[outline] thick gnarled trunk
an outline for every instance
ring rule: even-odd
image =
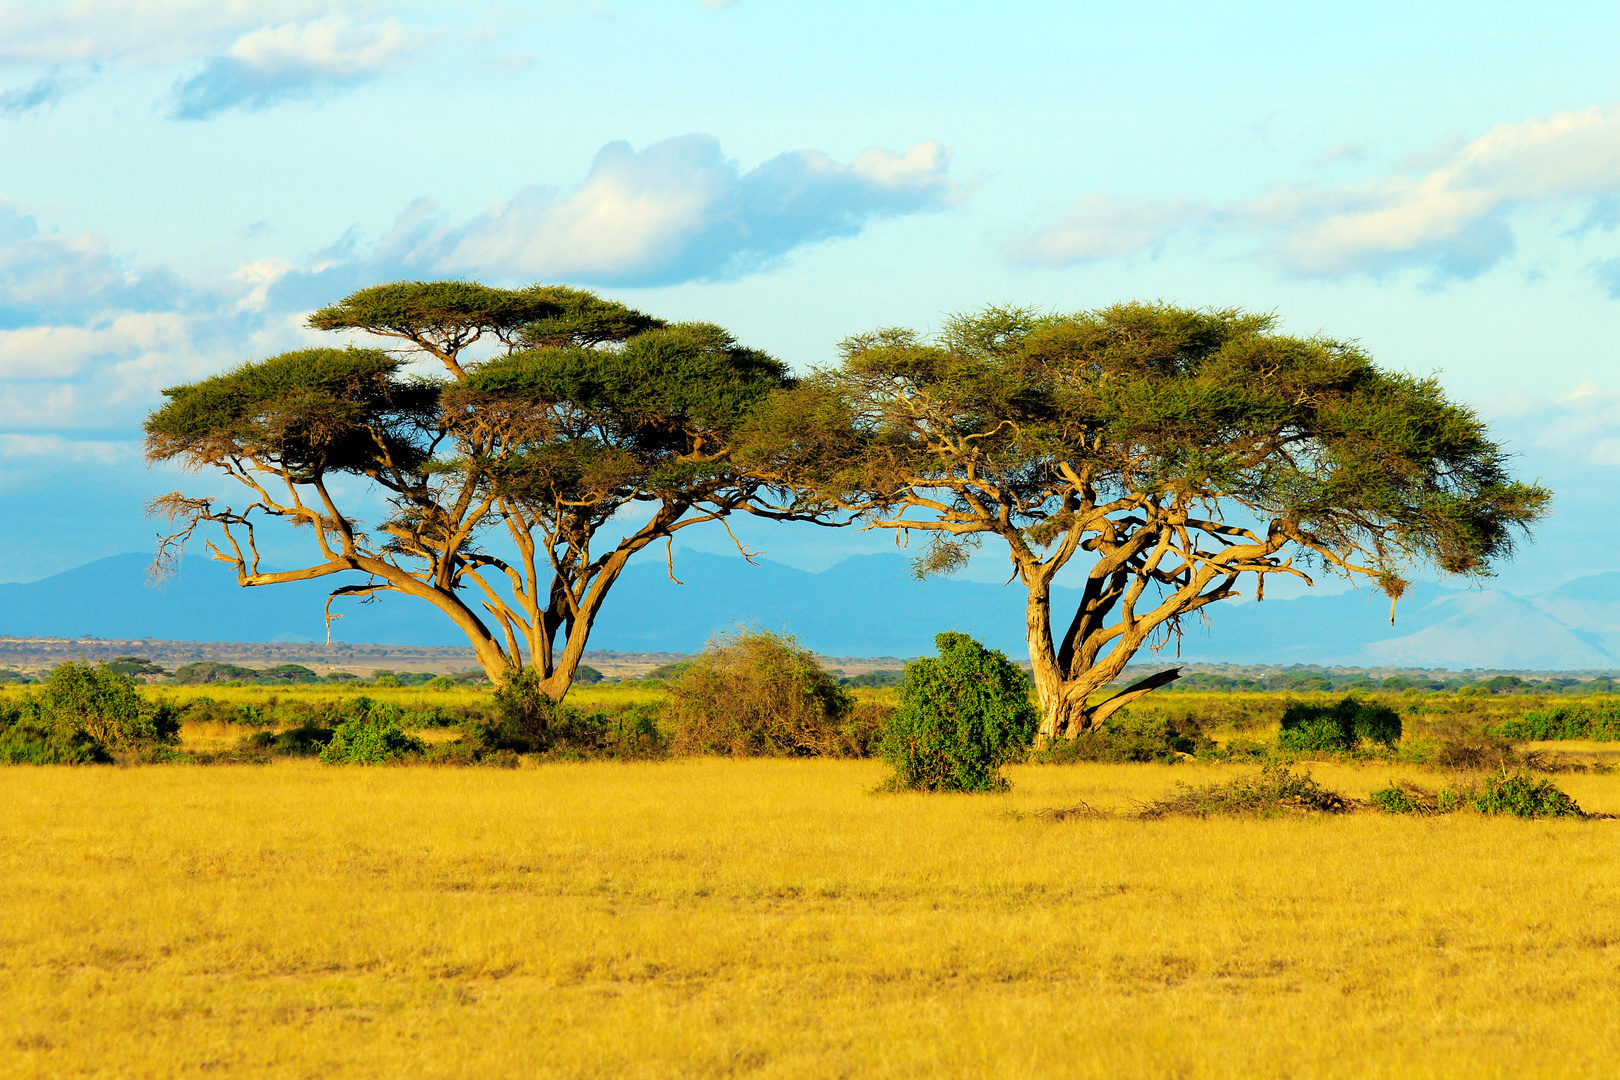
[[[1129,655],[1118,661],[1106,661],[1079,672],[1066,672],[1060,663],[1051,630],[1049,588],[1044,578],[1031,581],[1026,617],[1026,627],[1031,656],[1033,680],[1041,706],[1042,717],[1036,740],[1037,749],[1061,738],[1071,739],[1098,725],[1126,705],[1179,678],[1180,668],[1168,669],[1136,682],[1101,702],[1089,704],[1090,696],[1118,675]],[[1076,649],[1065,648],[1062,653],[1073,657]]]

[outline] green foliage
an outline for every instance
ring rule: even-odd
[[[1507,455],[1472,410],[1448,399],[1437,381],[1379,369],[1355,343],[1280,335],[1275,317],[1228,309],[1189,310],[1164,303],[1127,303],[1064,314],[1001,306],[952,316],[932,339],[907,329],[884,329],[845,340],[842,364],[775,398],[756,418],[738,460],[809,499],[835,501],[886,527],[933,534],[918,569],[948,571],[986,534],[1004,542],[1023,582],[1046,582],[1072,558],[1092,559],[1084,609],[1031,625],[1031,655],[1052,656],[1068,683],[1087,683],[1097,664],[1121,662],[1158,635],[1175,636],[1185,616],[1231,596],[1244,574],[1271,575],[1297,557],[1343,570],[1357,565],[1392,598],[1405,589],[1397,568],[1428,563],[1450,573],[1480,575],[1511,554],[1519,534],[1546,513],[1550,492],[1509,476]]]
[[[1256,774],[1202,787],[1179,784],[1177,794],[1144,806],[1137,815],[1143,818],[1158,818],[1168,816],[1234,816],[1267,817],[1315,813],[1346,813],[1352,805],[1338,793],[1322,788],[1307,774],[1296,774],[1281,766],[1269,764]]]
[[[197,383],[164,389],[170,403],[150,415],[145,424],[148,457],[155,462],[177,459],[192,467],[211,465],[235,457],[263,460],[290,469],[295,476],[312,480],[329,471],[377,476],[386,469],[414,469],[427,461],[421,433],[432,428],[438,413],[438,386],[400,373],[404,362],[380,350],[313,348],[279,354]]]
[[[905,673],[901,670],[873,670],[857,676],[848,677],[841,680],[843,685],[855,687],[884,688],[902,686],[905,681]]]
[[[147,659],[138,657],[127,656],[117,658],[105,664],[106,669],[115,674],[130,676],[150,675],[163,676],[169,674],[163,668]]]
[[[216,661],[199,661],[178,667],[173,673],[173,681],[179,685],[187,685],[257,680],[260,674],[257,669]]]
[[[1504,772],[1484,776],[1471,801],[1473,808],[1484,814],[1509,814],[1520,818],[1581,816],[1581,810],[1574,800],[1549,779],[1532,777],[1525,772]]]
[[[56,666],[37,694],[41,715],[54,727],[63,729],[80,728],[95,742],[111,750],[134,750],[176,741],[180,726],[179,711],[166,702],[143,699],[136,684],[128,677],[85,662],[69,662]]]
[[[112,761],[106,749],[79,726],[54,722],[41,714],[37,701],[26,700],[16,704],[0,702],[0,764],[82,764]]]
[[[1038,715],[1030,700],[1031,687],[1027,676],[999,651],[990,651],[965,633],[943,633],[936,636],[938,658],[922,658],[908,665],[900,703],[884,734],[879,753],[896,770],[888,785],[895,789],[935,791],[991,791],[1007,787],[999,768],[1027,750],[1038,723]]]
[[[1363,741],[1388,747],[1394,746],[1401,738],[1402,722],[1398,713],[1387,706],[1361,700],[1351,695],[1330,706],[1296,701],[1283,713],[1278,741],[1282,748],[1299,751],[1340,752],[1352,750]]]
[[[557,716],[558,704],[547,698],[542,689],[539,673],[531,667],[511,674],[494,692],[496,719],[484,729],[483,738],[487,744],[521,753],[548,749],[552,741],[551,727]]]
[[[403,729],[404,714],[399,708],[390,704],[362,698],[351,704],[351,716],[338,725],[318,756],[323,764],[337,765],[348,764],[373,765],[391,763],[409,755],[417,755],[426,751],[426,745]]]
[[[319,755],[334,737],[334,729],[313,724],[305,724],[279,732],[261,731],[245,738],[242,743],[245,748],[262,750],[276,756],[309,757]]]
[[[1070,738],[1056,740],[1037,754],[1034,760],[1044,764],[1063,764],[1082,761],[1115,763],[1136,762],[1174,763],[1188,756],[1207,753],[1215,748],[1215,743],[1206,736],[1197,722],[1190,717],[1169,715],[1150,709],[1125,709],[1109,718],[1101,725]]]
[[[601,671],[588,665],[581,664],[576,669],[574,676],[574,682],[583,685],[594,685],[601,682],[604,677]]]
[[[1441,812],[1437,795],[1412,783],[1392,781],[1387,787],[1373,791],[1369,794],[1369,800],[1376,809],[1386,814],[1431,814]],[[1447,799],[1447,809],[1453,808],[1453,800]]]
[[[145,700],[131,678],[104,665],[93,666],[86,662],[68,662],[57,666],[38,690],[12,703],[0,703],[0,763],[73,764],[110,761],[112,752],[148,754],[176,742],[180,726],[180,712],[167,702]]]
[[[202,522],[244,529],[264,516],[321,532],[316,571],[359,570],[372,578],[339,586],[333,596],[403,592],[433,603],[465,629],[492,678],[522,658],[505,655],[503,628],[519,622],[582,645],[604,596],[629,557],[694,513],[720,518],[742,507],[775,514],[780,488],[739,472],[732,459],[736,431],[763,399],[791,383],[785,365],[707,322],[672,325],[591,293],[552,284],[505,290],[465,281],[404,281],[364,288],[312,314],[309,326],[330,331],[362,330],[400,349],[304,349],[249,363],[204,381],[163,391],[170,401],[146,420],[149,459],[217,468],[252,488],[246,510],[171,493],[149,505],[178,524],[159,550],[166,566]],[[364,475],[380,490],[391,511],[364,529],[335,505],[323,478],[332,472]],[[595,534],[627,506],[650,502],[652,518],[604,552]],[[482,544],[492,528],[505,542],[511,529],[529,556],[527,569],[507,567]],[[491,574],[505,593],[508,574],[522,571],[522,586],[487,604],[462,604]],[[261,574],[245,543],[233,549],[244,585],[294,578]],[[406,363],[424,354],[440,361],[446,374],[430,380],[408,373]],[[470,360],[462,352],[480,340],[506,349]],[[547,693],[560,700],[569,682],[546,670]],[[251,476],[275,476],[273,496]]]
[[[813,653],[799,646],[792,637],[764,632],[740,632],[714,641],[670,683],[670,702],[665,714],[674,752],[744,756],[853,755],[862,751],[849,727],[855,712],[855,697],[823,669]]]
[[[1445,786],[1435,793],[1411,783],[1395,783],[1371,793],[1370,800],[1380,811],[1392,814],[1423,814],[1452,813],[1468,809],[1487,815],[1508,815],[1526,818],[1569,817],[1585,816],[1576,802],[1550,779],[1533,777],[1524,771],[1510,771],[1504,768],[1481,777],[1478,781],[1455,787]]]
[[[1492,729],[1492,733],[1502,738],[1520,741],[1590,740],[1595,741],[1620,741],[1620,703],[1606,702],[1589,704],[1585,702],[1530,711],[1521,716],[1501,722]]]

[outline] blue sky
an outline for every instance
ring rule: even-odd
[[[1620,494],[1620,9],[1612,4],[1356,4],[1323,15],[1309,5],[1249,3],[608,3],[0,2],[0,552],[0,581],[29,581],[108,554],[150,548],[156,526],[140,513],[146,498],[178,487],[211,494],[221,482],[145,469],[138,427],[164,387],[311,341],[302,314],[361,285],[400,277],[463,276],[506,285],[544,279],[592,287],[665,317],[712,319],[800,368],[831,361],[836,340],[879,325],[931,326],[946,312],[1008,300],[1073,310],[1136,297],[1277,311],[1289,331],[1357,338],[1386,366],[1431,373],[1489,418],[1518,455],[1519,470],[1556,490],[1555,514],[1501,579],[1524,592],[1618,565],[1611,536]],[[750,528],[744,538],[775,560],[816,569],[849,552],[890,549],[889,536]],[[971,573],[1004,577],[991,553]],[[688,542],[723,551],[723,533]]]

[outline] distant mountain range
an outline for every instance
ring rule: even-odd
[[[933,651],[933,635],[946,630],[964,631],[1015,656],[1025,655],[1022,588],[948,579],[916,581],[902,555],[859,555],[820,573],[690,551],[677,553],[673,583],[662,560],[631,564],[615,587],[591,638],[592,649],[694,653],[715,633],[741,624],[788,631],[820,654],[843,656],[914,656]],[[1545,593],[1521,598],[1498,590],[1415,586],[1401,602],[1394,627],[1388,621],[1388,601],[1378,593],[1359,592],[1214,605],[1206,625],[1190,619],[1179,658],[1202,662],[1566,670],[1620,668],[1620,571],[1586,576]],[[326,637],[321,616],[326,594],[338,578],[241,590],[227,566],[210,560],[188,557],[178,577],[154,588],[145,578],[150,555],[130,554],[102,559],[40,581],[0,585],[0,634],[21,637],[153,638],[201,641],[319,641]],[[410,598],[387,596],[377,603],[338,602],[332,637],[339,641],[410,645],[465,645],[465,640],[434,608]],[[1054,589],[1054,610],[1074,611],[1078,590]],[[1173,659],[1173,643],[1157,659]]]

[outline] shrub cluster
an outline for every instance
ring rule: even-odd
[[[179,712],[170,703],[144,699],[132,678],[101,665],[70,661],[57,666],[39,689],[10,704],[0,703],[0,763],[73,764],[110,761],[115,753],[155,754],[177,741],[180,724]]]
[[[1173,763],[1191,755],[1207,754],[1215,750],[1215,743],[1207,737],[1198,722],[1189,715],[1176,715],[1150,709],[1127,709],[1115,714],[1099,726],[1081,733],[1074,738],[1056,741],[1041,751],[1033,760],[1045,764],[1062,764],[1080,761],[1110,763],[1141,762]]]
[[[814,654],[788,636],[762,632],[743,632],[715,640],[669,682],[670,701],[665,712],[673,752],[746,756],[859,756],[869,741],[854,695],[823,669]]]
[[[1300,751],[1341,752],[1353,750],[1363,741],[1392,748],[1401,738],[1402,724],[1399,714],[1388,706],[1362,701],[1353,695],[1349,695],[1332,705],[1297,702],[1291,704],[1282,714],[1278,745],[1285,749]]]
[[[880,748],[881,756],[896,770],[888,786],[899,790],[948,791],[986,791],[1003,789],[1008,785],[999,772],[1002,765],[1026,752],[1038,726],[1038,714],[1031,701],[1029,678],[1001,652],[989,650],[966,634],[943,633],[936,636],[938,658],[922,658],[908,665],[898,708],[886,726]]]
[[[1382,812],[1394,814],[1437,814],[1469,809],[1488,815],[1509,815],[1526,818],[1585,816],[1576,801],[1549,779],[1533,777],[1523,771],[1510,771],[1503,769],[1473,782],[1431,791],[1409,782],[1395,782],[1369,795],[1371,803]]]
[[[1530,711],[1519,717],[1504,721],[1494,726],[1493,733],[1505,739],[1521,741],[1558,741],[1571,740],[1620,741],[1620,704],[1612,702],[1556,705],[1550,709]]]

